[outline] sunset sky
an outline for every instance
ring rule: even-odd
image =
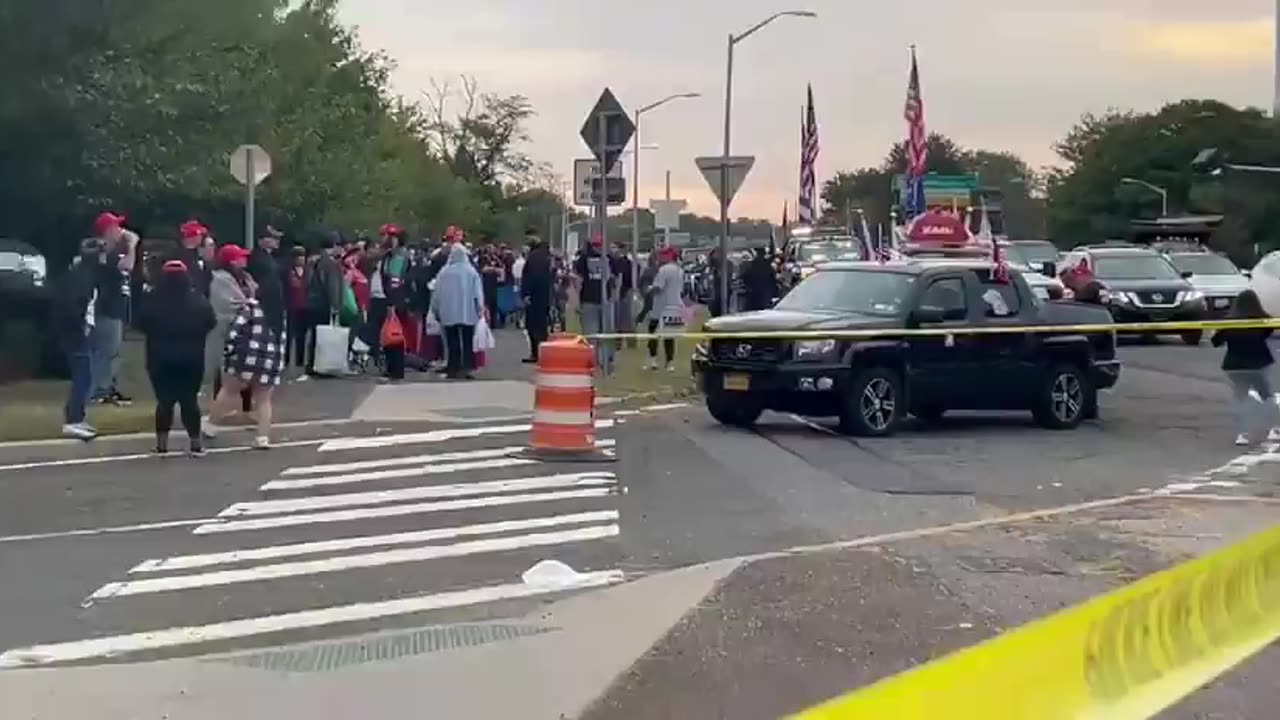
[[[1214,97],[1235,105],[1271,105],[1273,0],[1023,0],[876,2],[857,0],[652,0],[646,3],[555,0],[345,0],[342,19],[357,26],[364,47],[383,50],[396,59],[395,88],[413,99],[435,79],[474,75],[487,92],[526,94],[537,108],[529,151],[569,179],[573,158],[588,154],[577,134],[584,117],[603,88],[609,86],[629,110],[676,92],[702,92],[704,98],[675,102],[645,116],[643,141],[661,146],[642,155],[641,201],[662,195],[665,169],[673,172],[673,197],[685,197],[696,211],[714,215],[715,202],[693,164],[693,157],[720,153],[726,38],[778,10],[807,9],[819,13],[817,20],[784,18],[738,46],[734,88],[733,146],[735,153],[757,155],[756,167],[734,204],[733,214],[776,219],[797,191],[800,110],[806,82],[814,85],[821,136],[818,182],[839,170],[879,163],[891,143],[906,135],[902,115],[910,44],[917,44],[929,130],[945,133],[967,147],[1015,151],[1037,167],[1056,162],[1051,146],[1083,112],[1118,107],[1146,110],[1184,97]]]

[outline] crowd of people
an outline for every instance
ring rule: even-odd
[[[90,403],[124,405],[132,401],[120,389],[120,348],[127,324],[144,334],[146,368],[155,398],[156,452],[166,455],[176,407],[194,456],[227,424],[244,420],[256,424],[255,447],[269,448],[275,389],[286,381],[350,374],[372,368],[391,383],[403,379],[407,368],[438,371],[448,379],[472,379],[495,342],[492,330],[514,326],[528,333],[528,363],[536,363],[539,347],[555,330],[564,329],[569,296],[577,293],[583,332],[630,331],[647,318],[650,329],[673,333],[687,322],[683,277],[675,250],[658,252],[642,271],[620,245],[607,254],[598,239],[572,259],[552,251],[532,229],[519,250],[500,244],[469,245],[461,229],[451,226],[440,240],[410,244],[403,227],[384,224],[376,240],[327,233],[308,249],[301,245],[284,246],[284,235],[269,225],[258,232],[251,251],[233,243],[217,244],[205,226],[194,219],[180,225],[176,248],[146,252],[122,215],[106,212],[95,219],[93,237],[83,242],[71,269],[59,280],[53,305],[53,325],[68,361],[71,381],[64,413],[63,435],[89,441],[98,433],[86,420]],[[316,363],[339,342],[340,366]],[[646,294],[644,311],[636,318],[633,306],[637,283]],[[674,369],[674,342],[667,342],[666,365]],[[657,342],[649,353],[656,367]]]

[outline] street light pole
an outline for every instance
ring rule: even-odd
[[[632,192],[633,196],[632,211],[632,257],[638,256],[640,235],[639,224],[639,173],[641,142],[641,116],[646,113],[670,102],[679,99],[702,97],[700,93],[694,92],[683,93],[673,94],[658,101],[637,109],[634,114],[634,120],[635,130],[634,134],[633,173]]]
[[[1121,183],[1139,185],[1160,194],[1162,203],[1162,217],[1168,217],[1168,190],[1148,182],[1134,178],[1126,177],[1121,179]]]
[[[720,284],[721,314],[727,314],[729,307],[729,267],[728,256],[730,229],[728,193],[728,164],[731,151],[731,121],[734,55],[734,46],[776,20],[786,16],[814,18],[818,15],[811,11],[794,10],[775,13],[735,37],[732,33],[728,36],[727,51],[724,123],[723,138],[723,156],[720,177],[720,217],[722,234],[720,241]]]

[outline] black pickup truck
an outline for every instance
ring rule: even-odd
[[[1115,385],[1120,372],[1114,332],[965,334],[971,328],[1112,324],[1109,313],[1100,307],[1039,300],[1016,270],[1004,281],[994,276],[990,261],[909,260],[885,263],[830,263],[801,283],[772,310],[717,318],[706,325],[711,338],[698,346],[692,361],[710,412],[720,423],[747,428],[767,409],[815,417],[839,417],[841,430],[859,436],[891,435],[908,414],[933,422],[949,410],[1030,410],[1041,425],[1057,429],[1071,429],[1097,414],[1097,390]],[[820,333],[884,329],[885,335],[866,338],[823,338]],[[804,339],[752,338],[752,333],[810,333]],[[898,329],[933,329],[947,332],[935,335],[892,335]]]

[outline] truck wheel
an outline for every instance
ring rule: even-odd
[[[843,401],[840,416],[840,428],[842,432],[856,436],[873,437],[883,437],[891,435],[895,432],[904,414],[902,383],[900,375],[894,370],[883,367],[873,367],[863,371],[856,377]]]
[[[1181,334],[1181,338],[1186,345],[1194,347],[1200,345],[1203,337],[1203,331],[1189,331]]]
[[[1032,410],[1035,420],[1043,427],[1059,430],[1077,428],[1090,413],[1090,408],[1097,408],[1096,390],[1080,368],[1072,364],[1060,364],[1051,367],[1043,377],[1041,386],[1037,393]]]
[[[713,418],[723,425],[741,428],[750,428],[756,423],[763,411],[762,407],[757,403],[751,400],[749,395],[738,393],[729,394],[722,390],[707,392],[706,399],[706,407]]]

